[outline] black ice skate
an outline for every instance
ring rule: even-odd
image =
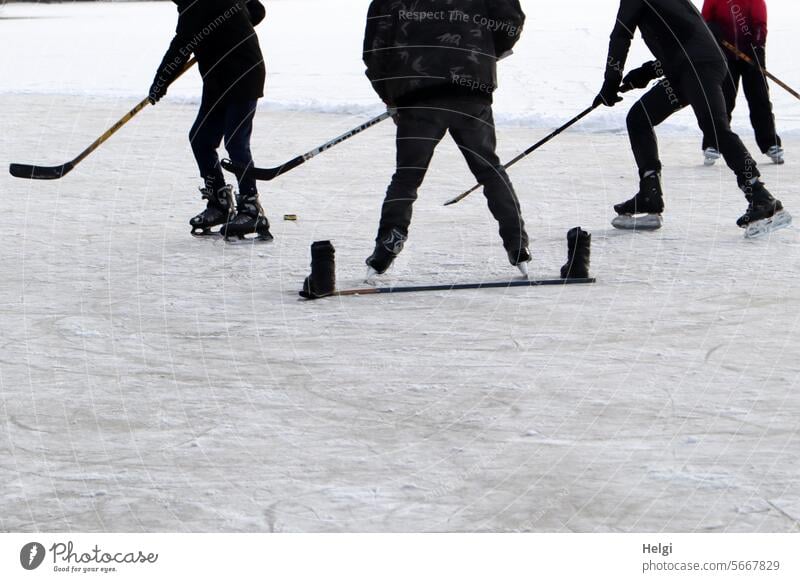
[[[588,279],[589,277],[591,234],[578,227],[576,227],[567,232],[568,252],[567,262],[562,266],[560,274],[562,279]]]
[[[240,194],[237,198],[237,213],[219,232],[227,241],[251,241],[270,242],[274,238],[270,232],[269,223],[259,202],[257,193],[244,195]]]
[[[630,230],[657,230],[663,226],[662,214],[664,210],[664,205],[659,174],[654,173],[641,179],[639,192],[631,199],[623,203],[615,205],[614,209],[619,215],[612,220],[612,226],[619,229]]]
[[[375,276],[385,273],[389,268],[398,254],[402,251],[407,238],[398,229],[393,229],[389,234],[377,240],[375,248],[372,254],[366,259],[367,271],[365,281],[369,283],[373,281]]]
[[[207,206],[205,210],[193,218],[189,221],[192,228],[191,234],[198,237],[209,236],[216,236],[220,232],[212,232],[211,228],[228,223],[234,216],[233,188],[227,185],[214,191],[212,186],[208,185],[200,189],[203,199],[207,201]]]
[[[745,229],[745,238],[756,238],[782,228],[788,227],[792,222],[792,216],[784,210],[781,201],[774,198],[760,181],[756,179],[754,183],[741,186],[749,203],[747,210],[737,221],[738,226]]]
[[[528,247],[524,244],[520,244],[511,247],[507,252],[508,258],[511,265],[517,267],[521,273],[525,278],[529,278],[529,264],[532,260],[532,258]]]

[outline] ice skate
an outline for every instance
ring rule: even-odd
[[[712,166],[721,158],[721,154],[717,149],[709,147],[704,150],[704,166]]]
[[[640,180],[640,190],[633,198],[623,203],[615,205],[614,209],[619,215],[612,220],[612,226],[618,229],[629,230],[657,230],[663,226],[662,214],[664,209],[663,195],[661,190],[660,177],[656,172]]]
[[[373,284],[377,276],[385,273],[389,268],[397,256],[402,250],[407,239],[398,229],[393,229],[388,235],[376,241],[376,245],[372,254],[366,259],[367,271],[365,278],[365,282],[369,284]]]
[[[191,234],[197,237],[216,236],[220,233],[210,230],[214,227],[227,224],[233,218],[234,214],[233,191],[232,187],[227,185],[214,191],[212,186],[208,185],[199,189],[203,199],[207,201],[207,206],[205,210],[193,218],[189,221],[192,228]]]
[[[509,262],[518,269],[524,278],[529,279],[529,264],[532,260],[530,252],[527,246],[523,245],[521,246],[516,246],[507,251]]]
[[[738,226],[745,229],[745,238],[756,238],[764,236],[776,230],[787,227],[793,222],[790,214],[784,210],[781,201],[774,198],[760,181],[756,180],[753,184],[743,187],[749,204],[747,210],[737,221]]]
[[[228,242],[247,241],[272,242],[273,237],[269,229],[269,223],[259,202],[257,193],[245,195],[239,195],[237,199],[237,214],[226,225],[221,228],[220,233]]]
[[[784,156],[784,150],[779,146],[776,145],[769,148],[766,154],[772,161],[774,164],[781,165],[785,163]]]

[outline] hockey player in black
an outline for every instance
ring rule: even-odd
[[[510,262],[526,274],[530,257],[528,239],[516,194],[496,154],[496,137],[493,123],[492,96],[497,86],[496,64],[498,59],[509,53],[519,38],[525,17],[518,0],[455,0],[445,3],[411,3],[400,0],[373,0],[369,7],[363,54],[368,76],[375,90],[388,107],[396,110],[397,138],[397,168],[385,196],[374,252],[366,261],[371,274],[385,272],[402,249],[408,235],[413,205],[437,145],[448,132],[461,150],[470,169],[484,189],[490,211],[499,223],[499,232]]]
[[[629,136],[640,174],[640,191],[630,200],[614,207],[618,215],[613,224],[619,228],[657,228],[661,226],[661,214],[664,208],[660,177],[661,167],[654,128],[674,113],[687,106],[692,106],[703,134],[716,136],[720,151],[727,164],[736,175],[738,183],[748,202],[748,209],[736,222],[741,228],[748,228],[757,221],[769,220],[779,212],[782,220],[791,220],[783,211],[782,204],[771,195],[760,180],[757,165],[739,138],[730,128],[722,86],[726,75],[725,58],[700,14],[690,0],[621,0],[616,25],[612,30],[604,83],[595,103],[612,106],[620,101],[619,93],[623,84],[627,88],[646,88],[653,79],[661,79],[629,112],[627,122]],[[657,60],[646,63],[623,78],[623,72],[633,36],[637,28],[641,30],[642,38]],[[633,218],[640,214],[647,214],[642,218]]]
[[[227,238],[256,234],[260,240],[272,240],[268,221],[259,203],[256,181],[250,174],[253,164],[250,143],[258,98],[263,97],[266,74],[264,60],[254,27],[265,18],[265,9],[259,0],[173,0],[178,7],[179,16],[176,33],[163,59],[150,90],[150,100],[154,104],[160,100],[192,54],[196,56],[203,81],[203,93],[199,112],[189,137],[204,185],[201,189],[203,199],[207,200],[207,209],[190,221],[193,235],[209,234],[212,227],[223,225],[219,232]],[[233,188],[226,185],[217,153],[223,139],[232,161],[247,170],[239,176],[239,191],[234,208]]]

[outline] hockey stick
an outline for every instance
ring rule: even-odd
[[[60,179],[75,168],[81,162],[96,150],[150,103],[149,97],[144,99],[80,154],[74,159],[62,165],[50,167],[24,164],[11,164],[9,170],[12,176],[19,178],[41,180],[53,180]],[[176,79],[185,73],[196,63],[196,59],[192,58],[177,75]]]
[[[770,79],[794,96],[795,98],[800,99],[800,94],[772,74],[746,54],[727,41],[723,40],[722,45],[732,53],[752,66],[758,67],[766,77]]]
[[[388,111],[361,125],[305,154],[296,157],[280,166],[273,168],[252,168],[252,174],[255,179],[261,181],[269,181],[294,169],[322,153],[389,118],[392,114]],[[221,163],[222,167],[226,170],[233,173],[239,177],[245,172],[246,168],[240,165],[234,164],[230,159],[224,159]]]
[[[532,146],[503,166],[503,169],[507,169],[526,157],[547,143],[584,118],[600,105],[593,105],[585,110],[549,135]],[[456,204],[480,188],[482,184],[478,184],[469,190],[445,202],[444,206]]]
[[[521,280],[502,282],[494,282],[416,286],[381,287],[345,290],[333,292],[332,296],[345,296],[422,292],[439,291],[448,291],[478,289],[523,287],[556,286],[579,284],[591,284],[596,282],[595,278],[577,279],[579,278],[569,279]]]

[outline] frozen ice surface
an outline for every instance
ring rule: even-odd
[[[359,287],[393,160],[392,125],[380,125],[261,189],[277,241],[267,246],[235,246],[189,237],[188,219],[202,207],[187,137],[197,88],[190,78],[163,103],[146,111],[67,177],[55,182],[31,182],[0,175],[0,392],[0,531],[797,531],[799,516],[800,233],[795,226],[758,241],[746,241],[734,223],[746,205],[726,167],[704,168],[697,131],[664,134],[665,228],[655,233],[624,233],[611,228],[612,205],[633,195],[635,173],[624,132],[569,132],[512,171],[532,238],[532,276],[555,276],[566,257],[566,230],[578,224],[593,233],[593,287],[541,288],[298,301],[312,240],[331,239],[336,247],[339,287]],[[129,108],[147,85],[162,47],[154,45],[128,68],[97,66],[99,79],[78,79],[53,65],[56,82],[12,92],[9,59],[62,58],[48,43],[31,45],[33,53],[5,50],[17,30],[30,35],[53,19],[0,20],[0,161],[59,163],[72,157]],[[500,280],[513,276],[480,193],[448,209],[440,204],[473,184],[454,144],[443,142],[420,195],[409,243],[385,281],[407,283]],[[552,118],[571,114],[596,81],[607,30],[565,30],[566,15],[532,15],[526,42],[515,57],[546,68],[541,81],[529,87],[530,112],[545,108],[550,72],[582,79],[583,89],[567,85]],[[369,112],[276,111],[269,107],[258,116],[254,149],[260,165],[275,165],[362,122]],[[36,10],[51,15],[65,9],[83,27],[97,14],[128,20],[140,10],[161,14],[148,30],[120,27],[134,37],[172,29],[170,5],[6,5],[3,16]],[[761,165],[767,184],[789,210],[798,208],[800,138],[789,131],[786,166]],[[271,95],[307,95],[310,75],[295,82],[287,54],[263,32],[272,64]],[[544,134],[543,128],[504,127],[499,132],[501,158],[508,159]],[[83,37],[58,47],[77,64],[130,48],[109,38],[101,54]],[[347,104],[369,103],[356,54]],[[791,84],[800,85],[797,66],[776,53],[773,60]],[[776,106],[780,124],[799,119],[796,102]],[[773,43],[791,42],[787,20],[774,20]],[[295,2],[271,1],[271,18],[291,13]],[[501,113],[525,115],[528,110],[498,103]],[[573,47],[567,57],[550,45],[559,39]],[[118,72],[124,90],[105,92]],[[320,66],[328,95],[334,77]],[[771,2],[772,15],[786,9],[787,2]]]

